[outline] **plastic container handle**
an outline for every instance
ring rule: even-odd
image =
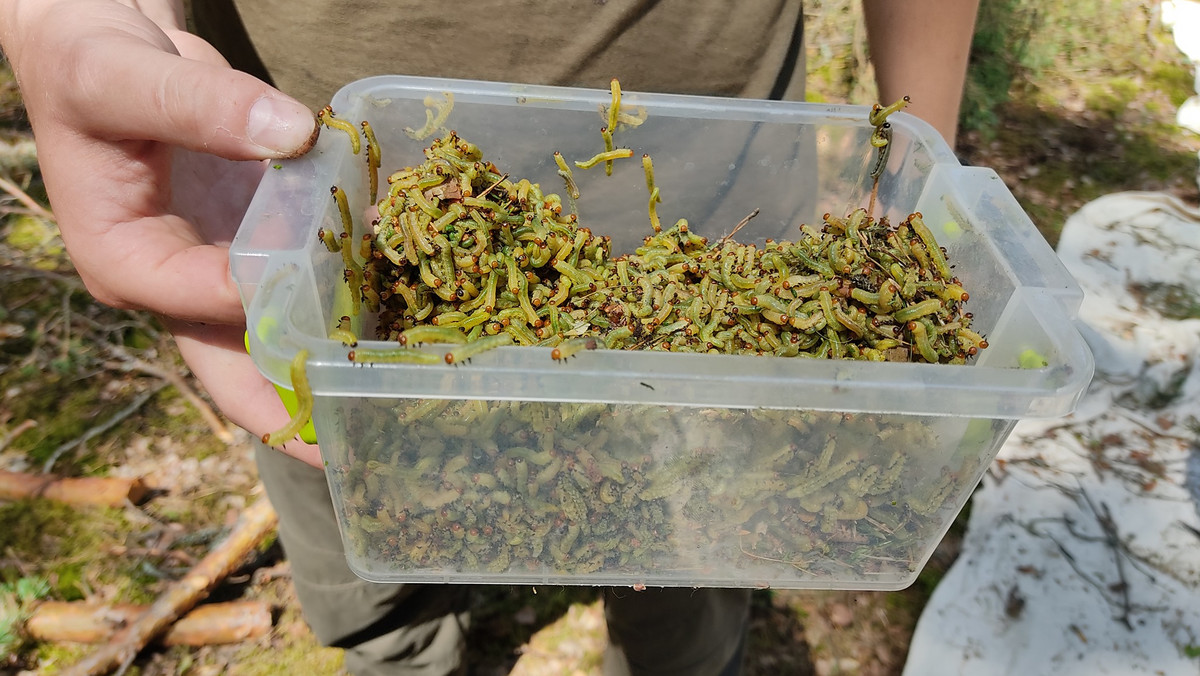
[[[298,407],[298,401],[294,391],[278,384],[274,384],[275,389],[286,409],[289,414],[294,416]],[[305,442],[311,444],[317,444],[317,439],[315,430],[311,417],[301,430],[298,436]],[[244,336],[245,348],[249,354],[250,347],[248,331]]]

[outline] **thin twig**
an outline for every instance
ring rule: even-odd
[[[1148,433],[1156,438],[1168,439],[1191,444],[1197,442],[1195,437],[1167,433],[1160,428],[1148,422],[1136,415],[1133,411],[1117,408],[1114,412],[1124,419],[1129,421],[1142,428]]]
[[[7,215],[22,215],[27,216],[38,215],[34,211],[23,207],[13,206],[0,206],[0,214]]]
[[[186,381],[181,375],[167,367],[156,364],[135,356],[120,346],[108,340],[97,339],[96,344],[114,361],[101,363],[105,368],[123,371],[136,371],[157,378],[174,387],[197,411],[216,436],[224,443],[231,444],[235,442],[235,436],[214,411]],[[113,327],[102,325],[90,318],[82,315],[78,315],[70,318],[82,322],[94,331],[112,332]],[[60,339],[44,331],[39,331],[37,335],[45,335],[49,342],[60,344],[65,352],[69,347],[68,342]],[[149,326],[144,329],[156,334]],[[132,315],[136,321],[138,315]]]
[[[1119,537],[1116,524],[1112,517],[1107,503],[1101,502],[1099,511],[1087,492],[1081,488],[1080,493],[1094,515],[1104,534],[1105,543],[1110,549],[1115,562],[1119,582],[1115,587],[1110,585],[1110,589],[1114,589],[1121,595],[1121,602],[1122,614],[1120,619],[1129,630],[1133,630],[1130,618],[1132,611],[1132,604],[1130,598],[1130,586],[1126,576],[1124,567],[1123,546]]]
[[[34,267],[16,264],[5,264],[0,270],[0,276],[10,282],[33,278],[43,278],[71,286],[73,290],[80,291],[85,288],[80,278],[75,273],[66,273],[53,270],[44,270]]]
[[[718,244],[723,244],[749,223],[751,219],[757,216],[760,212],[760,208],[756,208],[744,217],[728,234],[721,238]]]
[[[1113,605],[1121,605],[1122,613],[1116,619],[1129,630],[1134,630],[1130,619],[1131,609],[1128,605],[1123,604],[1119,604],[1109,597],[1110,587],[1095,579],[1081,568],[1076,559],[1065,546],[1056,537],[1044,532],[1042,536],[1047,538],[1054,543],[1064,558],[1079,577],[1099,592],[1106,602]],[[1124,602],[1128,604],[1127,594]]]
[[[30,566],[23,561],[17,554],[12,546],[9,546],[4,549],[5,558],[0,560],[0,564],[6,567],[15,568],[21,577],[28,577],[34,574]]]
[[[1119,615],[1114,618],[1129,630],[1133,630],[1132,615],[1138,609],[1131,598],[1131,590],[1125,567],[1125,558],[1153,583],[1156,577],[1141,566],[1138,557],[1121,541],[1117,527],[1107,503],[1101,502],[1098,507],[1082,487],[1075,491],[1063,486],[1054,486],[1078,502],[1080,498],[1094,516],[1104,535],[1098,536],[1086,535],[1077,531],[1072,520],[1065,516],[1036,519],[1019,525],[1027,530],[1031,535],[1048,539],[1056,546],[1066,561],[1080,578],[1098,591],[1105,601],[1119,610]],[[1044,522],[1062,522],[1070,535],[1085,542],[1102,543],[1110,550],[1114,559],[1118,581],[1111,584],[1106,584],[1085,572],[1076,559],[1062,542],[1048,532],[1037,529],[1037,523]]]
[[[207,403],[194,391],[178,373],[138,358],[113,345],[106,345],[105,348],[119,360],[120,364],[106,364],[106,366],[118,368],[122,370],[135,370],[161,379],[173,386],[198,412],[216,436],[226,444],[233,444],[235,437]]]
[[[71,328],[71,292],[69,291],[62,295],[61,308],[62,306],[62,330],[63,336],[60,348],[60,360],[65,364],[70,356]]]
[[[53,223],[57,222],[55,217],[52,212],[39,204],[23,190],[15,184],[0,175],[0,188],[12,196],[37,215],[42,218]]]
[[[1178,525],[1192,534],[1198,538],[1200,538],[1200,530],[1193,526],[1182,521],[1177,520],[1177,525]]]
[[[9,444],[26,431],[37,426],[38,422],[32,419],[27,419],[15,427],[0,440],[0,451],[3,451]]]
[[[107,335],[113,335],[126,328],[136,328],[144,332],[150,337],[158,340],[160,336],[159,332],[153,325],[146,321],[145,317],[142,313],[131,311],[121,311],[129,318],[123,321],[107,323],[102,323],[86,315],[77,315],[73,318],[85,324],[91,329],[102,332]],[[117,339],[116,343],[123,342]],[[115,344],[111,342],[107,344]]]
[[[505,173],[499,178],[477,195],[478,198],[483,198],[492,190],[496,187],[507,178],[509,174]]]
[[[75,439],[59,446],[46,461],[43,466],[43,473],[50,473],[56,461],[66,452],[111,429],[138,410],[157,393],[167,386],[167,381],[157,383],[134,399],[131,403],[100,425],[91,428]]]

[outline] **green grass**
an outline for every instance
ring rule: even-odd
[[[999,119],[997,109],[1009,100],[1009,92],[1015,80],[1029,68],[1029,45],[1037,13],[1020,0],[993,0],[982,2],[978,13],[960,116],[960,125],[963,130],[981,130],[986,138],[990,138]]]
[[[14,658],[24,646],[25,640],[21,630],[22,625],[28,618],[36,603],[47,596],[51,591],[49,581],[42,576],[24,576],[8,582],[0,582],[0,668],[5,667],[7,662],[15,662]]]

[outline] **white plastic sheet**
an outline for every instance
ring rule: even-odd
[[[1196,481],[1200,468],[1200,214],[1165,194],[1127,193],[1103,197],[1085,206],[1066,223],[1058,251],[1087,294],[1079,318],[1097,361],[1097,376],[1074,416],[1058,420],[1020,423],[974,496],[962,554],[935,590],[914,635],[904,676],[990,675],[1200,674],[1200,523]]]

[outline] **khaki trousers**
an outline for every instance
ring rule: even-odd
[[[260,444],[255,456],[264,486],[279,516],[279,537],[291,566],[294,585],[306,620],[321,643],[345,649],[345,667],[356,676],[397,675],[439,676],[466,673],[464,649],[469,636],[470,587],[457,585],[368,583],[354,575],[346,564],[341,538],[324,473]],[[604,597],[610,644],[605,656],[605,675],[730,676],[739,673],[748,622],[750,590],[658,588],[637,592],[630,588],[607,588]]]

